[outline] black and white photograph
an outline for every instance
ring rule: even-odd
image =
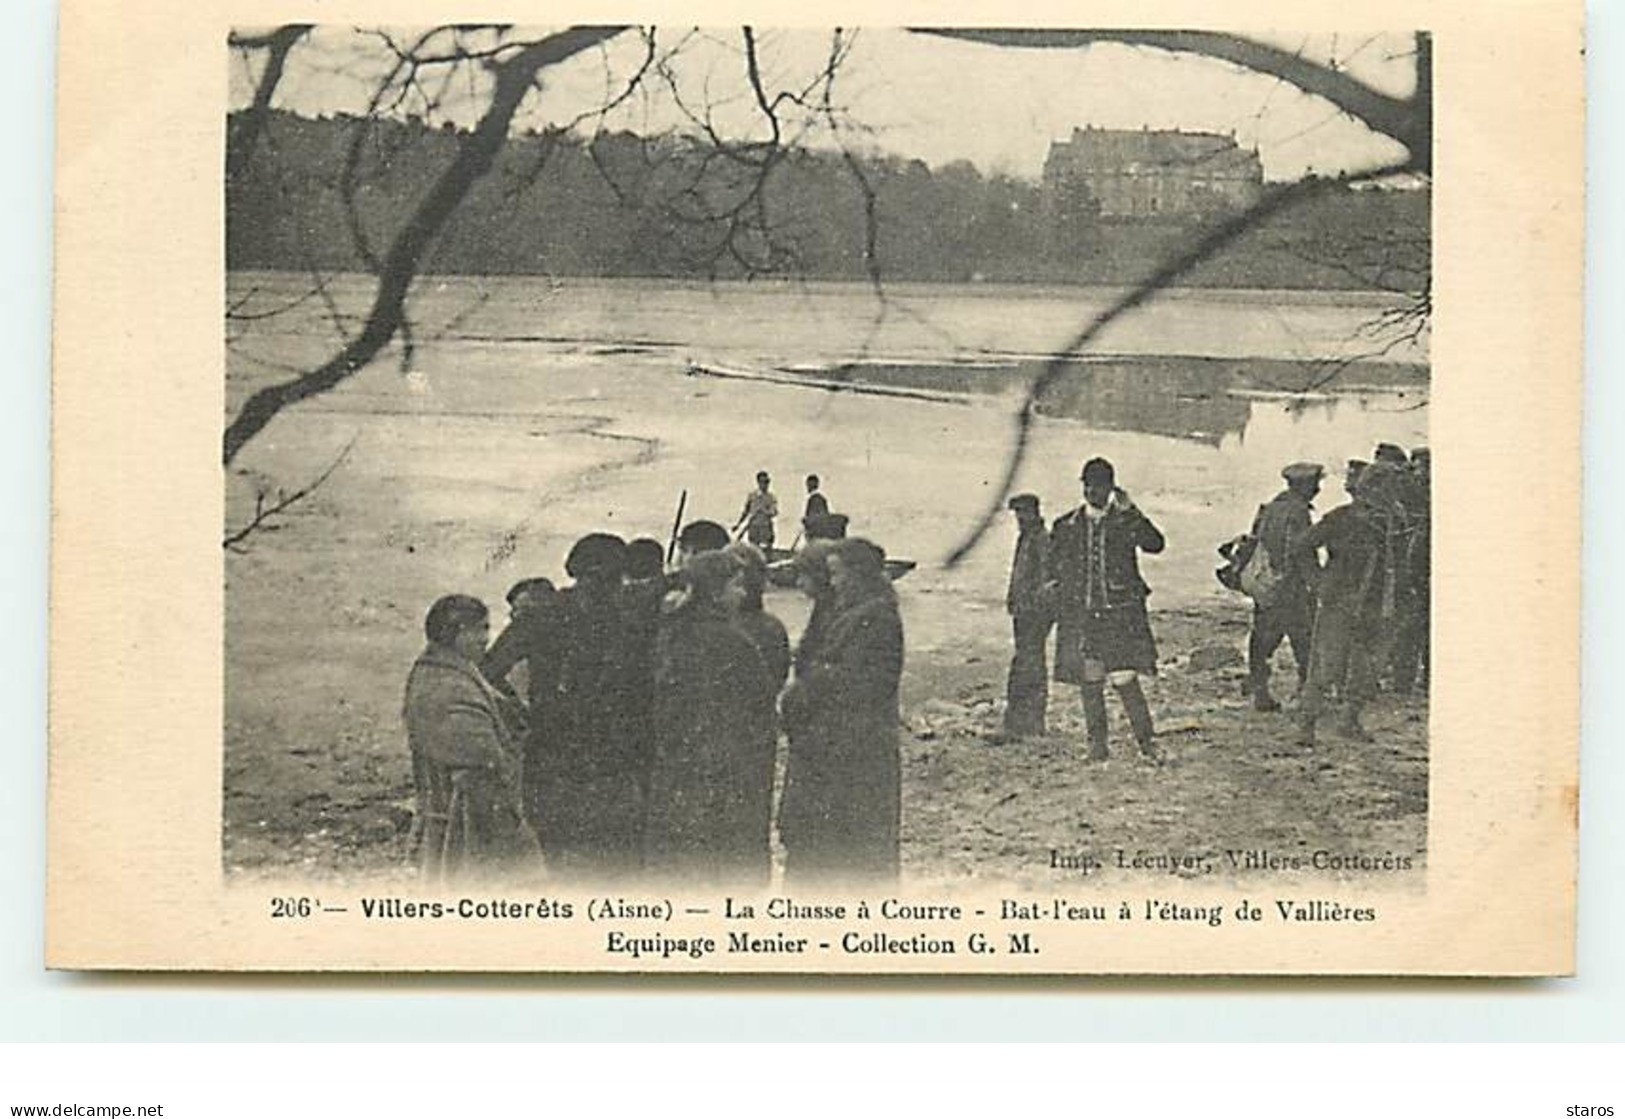
[[[70,969],[897,975],[1567,975],[1574,969],[1579,811],[1578,661],[1583,93],[1579,19],[1445,5],[1283,15],[1258,7],[1005,15],[688,8],[657,24],[466,11],[447,0],[317,10],[255,3],[192,18],[171,0],[135,12],[64,9],[55,241],[47,961]],[[174,60],[156,84],[141,60]]]
[[[1203,30],[287,24],[233,28],[224,57],[224,585],[221,867],[232,889],[273,881],[684,892],[690,897],[953,896],[956,891],[1067,892],[1088,908],[1133,887],[1423,890],[1429,853],[1434,38],[1427,30],[1237,33]]]

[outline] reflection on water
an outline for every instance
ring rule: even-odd
[[[1070,360],[1053,378],[1036,402],[1040,416],[1077,421],[1091,430],[1139,433],[1202,443],[1233,455],[1251,451],[1272,455],[1281,450],[1326,452],[1327,448],[1354,448],[1354,454],[1366,455],[1377,441],[1421,442],[1426,435],[1427,367],[1400,363],[1329,365],[1268,359],[1221,359],[1186,356],[1119,355]],[[828,378],[837,375],[852,382],[978,394],[1013,394],[1045,373],[1048,365],[1034,358],[975,362],[873,361],[835,366],[787,366],[784,371]]]
[[[1192,440],[1217,446],[1227,435],[1244,431],[1252,405],[1232,390],[1245,378],[1220,364],[1196,360],[1159,359],[1154,362],[1073,364],[1040,397],[1037,407],[1040,414],[1077,420],[1096,430],[1129,431]]]
[[[1367,458],[1377,442],[1387,441],[1409,446],[1425,442],[1427,389],[1424,370],[1407,377],[1391,366],[1379,371],[1388,375],[1376,378],[1353,366],[1328,379],[1320,370],[1291,363],[1219,363],[1177,358],[1126,365],[1109,364],[1067,372],[1039,403],[1040,413],[1077,420],[1093,429],[1132,432],[1200,442],[1218,448],[1223,454],[1283,463],[1305,458],[1332,464],[1332,455]],[[1293,391],[1297,386],[1325,381],[1314,392]]]
[[[1239,476],[1257,476],[1291,461],[1317,461],[1327,465],[1329,474],[1323,486],[1323,507],[1348,499],[1341,482],[1345,462],[1352,458],[1369,459],[1378,442],[1393,442],[1408,450],[1428,444],[1426,390],[1364,392],[1305,400],[1251,400],[1245,424],[1219,441],[1220,456],[1233,462]]]
[[[1378,442],[1393,442],[1408,450],[1428,443],[1428,369],[1419,365],[1349,366],[1328,379],[1324,369],[1287,361],[1122,355],[1076,361],[1060,371],[1038,404],[1044,422],[1020,486],[1041,493],[1048,507],[1059,509],[1076,500],[1073,470],[1083,458],[1100,452],[1118,463],[1128,489],[1146,498],[1182,545],[1158,561],[1165,601],[1215,593],[1211,547],[1247,527],[1257,507],[1281,489],[1281,468],[1295,461],[1321,462],[1327,473],[1317,505],[1322,512],[1348,500],[1341,483],[1346,459],[1370,459]],[[872,383],[999,397],[998,405],[1014,410],[1020,391],[1045,369],[1043,361],[869,362],[847,366],[788,366],[783,369],[826,379],[839,374],[854,383]],[[1313,392],[1282,391],[1305,383],[1326,382]]]

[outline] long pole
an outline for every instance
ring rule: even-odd
[[[672,563],[675,557],[679,535],[686,506],[687,492],[686,487],[681,492],[672,527],[666,554],[666,561],[668,565]]]

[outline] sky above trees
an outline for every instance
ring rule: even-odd
[[[1209,59],[1111,43],[1076,49],[1028,50],[946,40],[895,29],[861,29],[843,36],[844,53],[833,88],[842,141],[855,150],[917,158],[937,167],[966,158],[985,171],[1037,179],[1051,140],[1066,138],[1074,127],[1162,128],[1234,133],[1238,143],[1260,151],[1267,180],[1292,180],[1307,173],[1355,172],[1396,161],[1405,150],[1329,105],[1285,83]],[[646,41],[634,30],[544,73],[542,88],[528,96],[514,123],[520,130],[573,125],[587,133],[598,127],[653,133],[693,127],[700,118],[731,137],[761,138],[765,124],[748,83],[738,29],[670,28],[657,31],[658,72],[647,73],[638,91],[601,119],[596,111],[622,93],[646,56]],[[273,104],[309,116],[364,112],[395,59],[392,49],[417,39],[425,29],[392,29],[384,35],[345,27],[319,27],[293,51]],[[1255,37],[1340,69],[1386,93],[1405,97],[1414,89],[1413,44],[1409,32],[1259,35]],[[390,92],[384,111],[466,126],[476,121],[490,94],[483,67],[465,64],[422,71],[419,81]],[[829,61],[833,37],[828,29],[757,30],[763,85],[770,91],[808,91]],[[804,112],[786,104],[789,136],[817,148],[836,144],[812,100]],[[251,100],[259,59],[233,58],[229,107],[240,108]],[[463,45],[493,45],[496,40],[464,37]]]

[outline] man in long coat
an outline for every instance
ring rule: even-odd
[[[403,712],[417,793],[416,858],[425,877],[438,881],[537,859],[536,840],[523,819],[519,784],[520,762],[501,711],[498,695],[477,668],[489,638],[489,615],[482,601],[463,594],[439,599],[428,612],[424,628],[429,642],[412,667],[405,690]]]
[[[1105,684],[1110,681],[1124,707],[1142,757],[1158,761],[1152,716],[1138,678],[1157,671],[1157,651],[1145,604],[1150,591],[1138,568],[1138,553],[1158,554],[1165,548],[1165,536],[1116,484],[1113,465],[1101,457],[1087,461],[1081,473],[1084,501],[1077,509],[1057,519],[1052,529],[1049,554],[1050,576],[1056,588],[1058,612],[1055,680],[1080,685],[1091,761],[1109,757]]]
[[[653,713],[654,745],[645,836],[645,866],[663,880],[745,889],[766,888],[770,870],[770,822],[776,742],[774,702],[778,688],[752,640],[736,626],[722,596],[735,568],[734,560],[722,552],[696,556],[684,570],[687,598],[663,619],[656,653]]]
[[[781,709],[791,742],[780,815],[780,831],[786,854],[786,888],[838,884],[882,884],[897,879],[900,829],[899,687],[904,655],[903,627],[895,594],[885,574],[882,551],[859,537],[832,543],[822,555],[835,596],[809,648],[798,652],[796,678],[782,698]]]
[[[1314,622],[1313,575],[1302,545],[1312,525],[1312,502],[1318,493],[1324,472],[1319,463],[1295,462],[1282,470],[1287,487],[1259,510],[1252,532],[1281,579],[1265,600],[1255,600],[1248,652],[1249,686],[1255,709],[1266,712],[1279,711],[1280,705],[1270,692],[1271,659],[1283,640],[1289,641],[1296,661],[1300,690],[1308,674],[1311,654],[1310,641]]]
[[[572,548],[565,567],[575,584],[557,593],[539,618],[540,647],[530,663],[553,688],[541,711],[531,718],[546,729],[529,758],[536,770],[540,838],[552,869],[564,876],[587,882],[624,878],[640,868],[643,811],[639,777],[647,768],[638,712],[647,709],[646,658],[639,657],[640,630],[622,587],[626,543],[614,535],[595,533],[582,538]]]
[[[1344,705],[1336,729],[1342,737],[1364,742],[1372,739],[1360,722],[1362,707],[1376,690],[1376,658],[1386,645],[1386,635],[1395,624],[1400,593],[1404,585],[1408,528],[1401,503],[1402,471],[1386,463],[1374,463],[1361,473],[1350,503],[1329,511],[1308,533],[1299,547],[1316,574],[1316,614],[1309,674],[1298,703],[1299,743],[1312,746],[1330,687],[1338,686]],[[1319,550],[1327,551],[1327,563],[1320,569]]]
[[[1037,496],[1026,492],[1012,497],[1007,505],[1017,520],[1018,536],[1006,597],[1006,608],[1012,619],[1014,648],[1007,678],[1007,699],[1002,738],[1006,740],[1045,734],[1048,672],[1046,645],[1055,620],[1052,594],[1048,590],[1048,531]]]
[[[548,677],[544,653],[547,636],[544,628],[547,609],[557,592],[551,580],[537,577],[521,580],[508,591],[512,619],[485,653],[480,662],[481,674],[504,698],[503,712],[510,722],[523,722],[517,729],[523,756],[523,802],[527,820],[538,820],[539,798],[536,767],[532,758],[551,731],[552,703],[556,682]],[[522,668],[525,688],[522,704],[510,679],[514,672]],[[521,718],[512,718],[516,708]]]

